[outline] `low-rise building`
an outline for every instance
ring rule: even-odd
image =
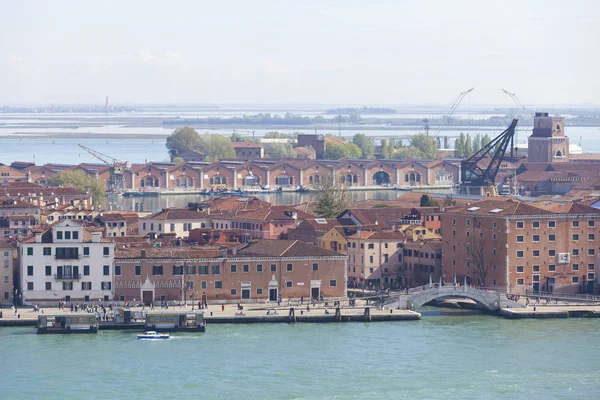
[[[37,303],[44,304],[55,304],[59,301],[82,301],[99,300],[108,301],[112,299],[114,244],[110,239],[103,238],[101,231],[82,226],[80,222],[71,220],[62,220],[18,242],[19,262],[19,273],[23,303],[28,305]],[[121,274],[116,269],[115,274]]]
[[[14,279],[16,255],[16,250],[12,240],[1,238],[0,239],[0,306],[7,306],[15,304],[14,301],[15,295],[18,295],[18,291],[15,290]]]
[[[376,230],[372,231],[360,230],[355,233],[347,236],[348,246],[348,273],[350,286],[357,287],[390,287],[398,284],[395,272],[399,269],[403,262],[403,254],[402,249],[406,237],[403,233],[396,231],[390,231]]]
[[[281,298],[318,298],[322,295],[327,298],[342,298],[346,296],[346,257],[301,241],[279,240],[263,240],[233,254],[213,249],[173,247],[156,247],[148,249],[118,249],[114,265],[121,273],[115,276],[115,301],[131,301],[139,298],[146,304],[163,301],[216,301],[220,302],[259,301],[276,301]]]
[[[260,144],[252,142],[232,142],[232,145],[236,153],[237,158],[249,159],[264,158],[264,148]]]
[[[207,213],[195,209],[183,208],[167,208],[139,220],[139,234],[143,235],[152,234],[158,235],[168,233],[175,233],[177,237],[181,238],[188,237],[191,230],[195,228],[205,228],[210,226],[210,217]],[[228,227],[224,227],[226,230]]]
[[[411,287],[420,286],[432,282],[438,282],[442,274],[442,243],[441,239],[436,239],[414,240],[410,239],[405,242],[403,252],[403,263],[399,270],[396,271],[398,278],[398,283],[399,287]]]

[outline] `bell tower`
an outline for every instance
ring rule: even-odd
[[[558,162],[569,161],[569,138],[565,135],[564,122],[564,117],[551,117],[546,113],[536,112],[534,119],[533,130],[532,134],[528,139],[528,162]]]

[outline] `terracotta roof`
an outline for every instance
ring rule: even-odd
[[[242,219],[262,221],[279,220],[301,220],[309,218],[314,218],[314,215],[296,209],[291,206],[285,205],[271,205],[271,206],[249,211],[241,211],[236,213],[234,217]],[[296,219],[291,215],[292,211],[296,213]]]
[[[260,255],[270,257],[329,257],[333,256],[338,257],[345,257],[339,253],[329,250],[298,240],[260,240],[262,241],[253,242],[250,246],[238,251],[238,254],[243,255]]]
[[[187,208],[168,208],[143,218],[141,219],[164,220],[192,220],[203,219],[210,218],[208,214],[202,211],[191,210]]]
[[[0,248],[5,249],[14,247],[14,241],[7,238],[1,237],[0,238]]]
[[[462,214],[507,216],[516,215],[546,215],[550,213],[565,213],[570,214],[593,213],[600,214],[600,210],[589,207],[579,203],[568,203],[556,205],[549,204],[544,208],[540,207],[538,203],[534,205],[510,198],[488,199],[474,203],[469,206],[456,207],[448,210],[448,213],[458,213]]]
[[[325,219],[323,218],[306,218],[303,222],[308,224],[312,227],[317,231],[321,231],[326,232],[330,230],[339,224],[338,220],[334,218]]]
[[[166,246],[162,247],[136,248],[115,249],[115,260],[120,259],[145,258],[161,258],[165,259],[170,258],[182,259],[199,258],[218,258],[223,256],[223,251],[219,249],[210,249],[194,247]]]
[[[381,208],[359,209],[355,208],[347,209],[344,213],[348,211],[363,225],[384,225],[387,223],[392,223],[397,222],[405,215],[410,214],[413,207],[385,207]],[[419,211],[423,212],[424,210],[429,209],[434,210],[434,208],[419,208]]]
[[[209,205],[211,214],[221,211],[230,211],[253,210],[270,206],[271,203],[261,200],[256,197],[244,197],[223,195],[206,201],[204,203]]]

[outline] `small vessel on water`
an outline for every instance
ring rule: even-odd
[[[169,339],[170,335],[167,333],[158,333],[155,331],[147,331],[143,334],[138,334],[137,337],[139,339],[154,340],[165,339]]]
[[[98,323],[96,314],[92,313],[78,313],[76,314],[65,314],[51,315],[43,314],[38,316],[37,333],[40,334],[60,334],[83,333],[98,333]]]
[[[145,327],[146,331],[171,332],[205,332],[206,328],[206,322],[204,319],[204,313],[201,311],[174,311],[172,312],[165,311],[161,312],[148,312],[146,316]]]

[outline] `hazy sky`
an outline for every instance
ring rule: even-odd
[[[476,87],[468,101],[475,103],[513,104],[501,91],[502,87],[517,94],[525,104],[600,103],[600,1],[505,0],[325,1],[308,0],[112,1],[2,1],[0,8],[0,104],[37,103],[103,103],[107,94],[112,104],[135,103],[392,104],[448,103],[462,91]]]

